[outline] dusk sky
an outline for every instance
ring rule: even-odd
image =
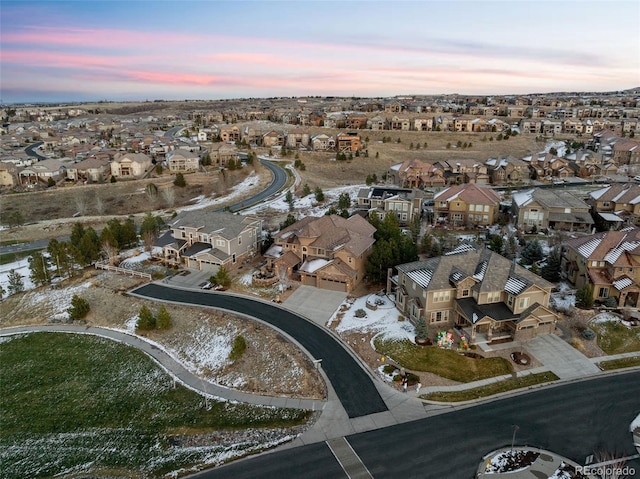
[[[0,99],[2,103],[113,100],[169,100],[321,95],[350,96],[383,96],[456,93],[486,95],[565,91],[609,91],[640,87],[640,1],[522,1],[269,1],[56,1],[0,0],[1,34]]]

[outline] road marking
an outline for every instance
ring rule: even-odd
[[[594,458],[594,454],[587,456],[585,460],[585,465],[589,465],[593,462]]]
[[[332,453],[347,475],[351,479],[373,479],[373,477],[346,439],[347,438],[342,437],[340,438],[332,439],[326,442]]]

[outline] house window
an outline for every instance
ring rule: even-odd
[[[489,292],[487,295],[487,302],[489,303],[493,303],[498,302],[500,301],[501,293],[498,291],[494,291],[496,292]]]
[[[220,239],[216,240],[216,246],[220,246],[224,247],[225,245],[225,240],[221,240]]]
[[[514,297],[512,295],[508,295],[508,298],[507,303],[509,307],[513,307],[514,301]]]
[[[463,289],[461,293],[461,297],[468,297],[470,293],[470,290],[468,289]]]
[[[519,309],[524,309],[528,307],[530,298],[528,297],[523,297],[525,298],[520,298],[519,303]]]
[[[598,297],[601,298],[608,298],[609,290],[609,288],[607,287],[601,287],[600,289],[599,287]]]
[[[460,213],[454,213],[452,216],[453,220],[456,221],[462,221],[463,217],[464,216]]]
[[[442,291],[438,292],[435,292],[433,296],[433,301],[436,302],[445,302],[450,300],[450,291]]]
[[[450,311],[446,310],[445,311],[441,311],[433,312],[431,314],[430,322],[432,323],[443,322],[448,321],[449,317],[449,312]]]
[[[242,239],[239,235],[238,240],[238,245],[241,245],[242,243]]]
[[[606,201],[602,203],[602,206],[605,207],[610,207],[610,202]]]
[[[348,263],[352,263],[352,258],[350,255],[348,258]]]
[[[236,255],[234,252],[232,255],[232,263],[234,263],[235,265],[236,261]]]

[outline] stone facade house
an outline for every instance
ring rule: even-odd
[[[562,274],[577,288],[581,288],[587,284],[591,284],[593,288],[593,300],[600,302],[605,302],[610,298],[615,298],[616,304],[620,307],[639,308],[640,286],[640,227],[628,227],[618,231],[608,231],[569,239],[562,245]]]
[[[472,344],[512,339],[520,341],[544,334],[550,334],[556,329],[557,315],[548,308],[551,292],[554,285],[517,264],[488,249],[473,250],[400,265],[395,268],[390,268],[387,281],[387,293],[395,298],[396,307],[414,324],[422,320],[426,321],[431,337],[437,332],[455,327],[466,335]]]
[[[176,149],[167,155],[166,161],[169,169],[172,172],[180,172],[197,171],[200,166],[200,159],[197,154],[186,150]]]
[[[252,216],[242,216],[229,213],[203,210],[195,210],[181,213],[170,223],[170,230],[158,239],[154,246],[162,251],[161,257],[167,264],[180,265],[190,269],[211,271],[214,275],[222,265],[229,269],[235,268],[245,260],[259,253],[262,231],[262,221]]]
[[[366,261],[374,243],[375,228],[361,216],[357,215],[346,218],[336,215],[327,215],[320,217],[306,217],[274,235],[274,243],[265,254],[268,271],[286,271],[287,276],[298,280],[303,284],[336,291],[351,292],[364,278]]]
[[[110,165],[108,160],[90,157],[74,164],[68,165],[66,172],[67,178],[72,181],[79,181],[96,182],[104,181],[110,173]]]
[[[434,205],[435,221],[442,223],[447,223],[453,226],[482,225],[486,226],[494,224],[497,220],[499,212],[500,196],[493,190],[470,183],[449,187],[434,195]]]

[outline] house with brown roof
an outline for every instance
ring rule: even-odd
[[[64,178],[66,169],[62,162],[57,159],[47,159],[35,163],[23,169],[19,172],[20,184],[30,184],[47,183],[51,179],[56,182]]]
[[[612,159],[617,165],[632,164],[636,164],[640,163],[640,142],[629,139],[617,139],[612,147],[613,151],[613,155]]]
[[[601,214],[613,214],[625,222],[636,225],[640,223],[640,185],[631,183],[626,184],[615,184],[590,192],[588,202],[596,213]]]
[[[321,217],[306,217],[274,235],[274,243],[264,255],[267,261],[267,270],[272,271],[285,270],[288,277],[298,280],[303,284],[336,291],[351,292],[364,278],[366,261],[375,241],[374,236],[376,229],[361,216],[356,215],[346,218],[336,215],[326,215]]]
[[[225,167],[230,160],[237,162],[239,159],[238,150],[235,144],[219,142],[208,144],[207,149],[212,163]]]
[[[221,266],[230,269],[237,267],[244,260],[253,256],[258,253],[262,232],[262,222],[257,218],[250,216],[243,216],[209,210],[194,210],[180,213],[170,224],[170,230],[158,239],[154,246],[162,251],[160,258],[168,264],[184,266],[189,269],[204,270],[216,273]]]
[[[470,183],[448,187],[434,195],[434,209],[436,222],[448,223],[454,226],[479,225],[493,225],[498,219],[500,199],[499,194],[489,188],[481,187]]]
[[[241,140],[241,134],[240,129],[235,124],[231,126],[221,127],[219,133],[221,141],[226,142],[235,142]]]
[[[99,182],[105,180],[110,172],[110,165],[108,160],[96,158],[97,157],[90,157],[77,163],[68,165],[66,171],[67,179],[74,181]]]
[[[152,167],[152,161],[150,157],[143,153],[126,153],[116,155],[110,165],[111,169],[111,175],[115,177],[134,178],[142,177],[147,170]]]
[[[512,339],[518,341],[553,332],[558,318],[549,308],[550,293],[554,285],[514,262],[488,249],[473,249],[397,266],[389,269],[387,281],[387,294],[394,296],[396,307],[414,324],[424,320],[428,326],[430,336],[434,337],[437,332],[455,327],[463,331],[472,344]]]
[[[512,198],[512,211],[517,226],[522,229],[541,228],[549,228],[557,230],[589,232],[593,229],[594,222],[590,213],[590,206],[566,190],[559,190],[534,188],[530,190],[513,193]]]
[[[441,187],[445,185],[445,181],[443,175],[444,173],[442,169],[436,168],[433,164],[417,159],[407,160],[402,163],[391,166],[387,173],[387,178],[400,187],[407,188]]]
[[[319,133],[311,136],[310,141],[312,149],[316,151],[333,151],[335,148],[335,139],[331,136],[324,133]]]
[[[285,136],[283,133],[275,131],[276,130],[272,130],[262,135],[262,146],[267,147],[275,147],[279,146],[281,147],[285,145]]]
[[[346,152],[354,152],[362,150],[362,145],[360,135],[354,132],[339,132],[336,137],[336,150],[343,153]]]
[[[310,139],[309,134],[306,130],[297,128],[289,131],[286,136],[286,143],[288,148],[295,149],[305,148],[309,146]]]
[[[610,231],[569,239],[562,245],[562,273],[576,288],[581,288],[586,284],[591,284],[593,288],[593,300],[600,302],[605,302],[610,298],[615,298],[618,307],[638,307],[640,294],[640,228],[634,227],[628,227],[618,231]]]

